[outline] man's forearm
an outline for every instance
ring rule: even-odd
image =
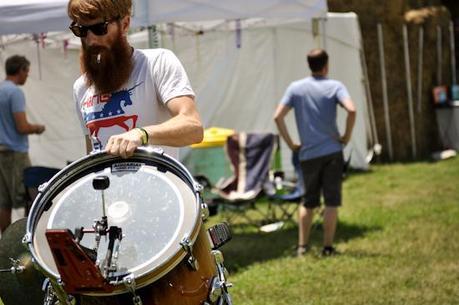
[[[203,128],[200,120],[180,114],[163,123],[158,125],[142,126],[148,132],[149,144],[179,147],[185,146],[201,142],[203,138]]]
[[[348,112],[346,123],[345,131],[343,137],[350,139],[355,124],[356,116],[356,112],[354,111],[350,112]]]
[[[276,125],[280,135],[286,143],[287,144],[289,148],[293,150],[295,145],[292,140],[289,133],[284,120],[282,119],[276,118],[275,121]]]

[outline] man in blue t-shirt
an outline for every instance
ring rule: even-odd
[[[341,206],[341,191],[343,164],[342,148],[349,142],[355,121],[356,113],[355,107],[346,88],[341,82],[327,78],[328,70],[328,55],[324,49],[314,49],[308,53],[307,59],[312,75],[290,84],[276,110],[274,118],[280,134],[292,151],[298,151],[304,178],[305,192],[304,200],[299,210],[299,232],[298,255],[304,254],[309,248],[309,236],[315,208],[320,207],[320,197],[323,192],[325,206],[324,217],[324,241],[322,255],[326,256],[333,255],[336,251],[333,244],[337,221],[337,207]],[[293,107],[301,144],[295,143],[290,136],[284,120],[285,116]],[[342,137],[338,130],[336,121],[337,105],[342,106],[347,112],[346,128]]]
[[[30,166],[30,161],[28,155],[28,134],[41,134],[45,130],[45,126],[37,124],[30,124],[27,119],[25,109],[25,96],[19,86],[24,85],[27,79],[30,66],[30,62],[23,56],[14,55],[8,58],[5,63],[6,79],[0,83],[0,232],[3,232],[11,222],[11,214],[12,208],[18,206],[21,202],[24,193],[23,178],[23,171],[25,167]]]

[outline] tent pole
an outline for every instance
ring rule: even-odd
[[[376,125],[375,117],[374,113],[372,96],[368,73],[368,68],[367,68],[365,52],[363,43],[362,39],[362,35],[360,30],[360,26],[359,26],[360,54],[360,56],[364,78],[365,91],[367,99],[368,113],[368,118],[370,129],[371,140],[374,147],[380,146]],[[378,147],[376,150],[380,151]]]
[[[418,67],[417,88],[417,110],[418,114],[421,113],[422,105],[422,101],[423,79],[423,59],[424,37],[424,29],[422,25],[419,28],[418,36],[419,34],[418,41],[419,42],[418,49]]]
[[[381,72],[382,88],[383,100],[386,135],[387,142],[390,162],[393,158],[392,142],[391,131],[388,101],[387,84],[386,80],[385,61],[384,56],[385,56],[384,52],[383,31],[381,23],[377,23],[378,41],[379,48],[380,64]]]
[[[38,64],[39,80],[42,80],[41,62],[41,60],[39,46],[39,42],[37,39],[36,43],[37,59]]]
[[[437,39],[437,84],[438,86],[442,85],[442,31],[440,25],[437,25],[436,27]]]
[[[327,50],[327,42],[326,25],[326,21],[327,21],[325,17],[320,19],[320,21],[323,35],[322,33],[321,37],[322,35],[322,48],[325,50]]]
[[[326,33],[325,24],[326,18],[323,18],[319,17],[317,18],[313,18],[312,21],[312,32],[313,36],[316,40],[318,47],[323,49],[326,50]]]
[[[407,87],[408,105],[409,117],[411,137],[412,143],[412,156],[415,161],[417,155],[416,144],[416,140],[415,123],[413,109],[413,102],[412,85],[411,80],[410,61],[409,50],[408,35],[408,31],[407,26],[405,23],[403,26],[404,56],[405,58],[406,82]]]
[[[450,21],[449,27],[450,35],[450,45],[451,65],[452,85],[458,84],[457,83],[456,74],[456,70],[455,51],[455,43],[454,26],[453,21]]]
[[[149,48],[158,48],[159,46],[158,32],[157,29],[156,25],[153,25],[148,27],[148,44]]]

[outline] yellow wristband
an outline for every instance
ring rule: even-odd
[[[141,144],[144,145],[148,144],[148,134],[146,130],[142,128],[135,128],[140,132],[141,136]]]

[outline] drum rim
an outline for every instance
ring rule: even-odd
[[[65,167],[56,174],[45,184],[40,187],[39,192],[33,203],[27,220],[26,231],[23,241],[28,248],[32,256],[35,265],[46,277],[59,282],[60,275],[56,274],[38,259],[38,255],[33,242],[34,233],[39,220],[38,216],[42,214],[47,205],[46,201],[49,197],[53,197],[55,192],[59,189],[71,178],[76,176],[86,169],[112,161],[113,163],[120,162],[135,162],[143,159],[150,162],[155,160],[161,165],[169,166],[169,168],[174,170],[174,174],[180,173],[179,177],[187,184],[194,193],[198,207],[192,231],[188,237],[191,242],[195,242],[200,231],[202,223],[201,199],[199,193],[200,187],[186,167],[172,157],[164,153],[163,149],[148,147],[138,147],[131,159],[123,159],[120,157],[111,155],[103,151],[96,152],[78,159]],[[156,267],[161,271],[151,278],[149,272],[142,273],[136,277],[137,289],[152,283],[169,272],[179,264],[187,254],[183,248],[179,248],[176,254],[168,260]],[[89,292],[81,294],[98,296],[101,295],[111,295],[106,293]],[[112,294],[124,293],[126,289],[115,289]],[[121,283],[113,283],[116,288]]]

